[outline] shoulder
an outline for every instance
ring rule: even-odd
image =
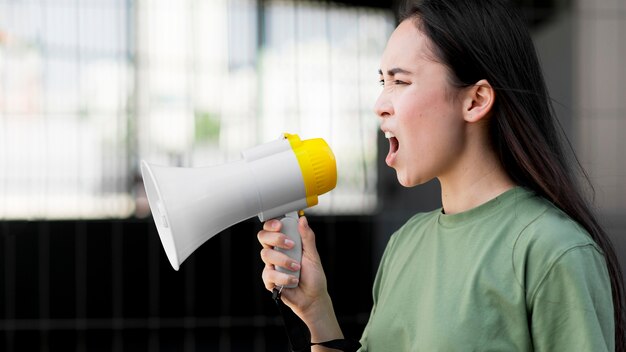
[[[599,247],[584,228],[551,203],[539,197],[531,200],[537,204],[543,204],[539,213],[531,219],[526,219],[525,224],[515,239],[513,250],[514,267],[523,272],[518,272],[526,290],[528,300],[532,301],[539,289],[550,275],[554,275],[555,270],[574,272],[578,271],[582,268],[588,268],[588,270],[605,270],[603,253]]]
[[[532,315],[532,328],[533,338],[538,349],[547,350],[569,350],[576,349],[593,351],[610,350],[614,333],[611,283],[604,255],[600,248],[583,228],[560,211],[550,210],[531,224],[523,235],[527,237],[526,255],[525,292],[527,306]]]
[[[543,205],[535,218],[529,220],[518,236],[517,245],[522,249],[529,250],[538,255],[545,256],[554,255],[558,256],[574,248],[588,245],[594,247],[599,251],[599,248],[585,229],[579,224],[558,208],[548,201],[538,197],[532,201]]]
[[[409,233],[413,232],[427,226],[431,226],[437,223],[437,219],[442,212],[442,208],[439,208],[428,212],[424,212],[418,213],[412,216],[395,234]]]
[[[392,234],[390,242],[391,243],[412,237],[419,233],[423,233],[426,228],[436,225],[438,216],[441,212],[441,208],[428,212],[424,212],[418,213],[414,215],[401,226],[397,231]]]
[[[394,257],[398,255],[398,252],[405,252],[409,253],[414,248],[415,244],[427,232],[429,227],[436,225],[438,213],[441,213],[441,209],[428,212],[418,213],[414,215],[392,234],[385,248],[381,264],[386,265],[389,260],[389,257]]]

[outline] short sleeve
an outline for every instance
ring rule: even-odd
[[[532,339],[535,351],[614,351],[614,323],[611,287],[607,267],[604,257],[593,244],[585,244],[571,248],[558,257],[546,273],[529,303]]]
[[[384,269],[388,261],[388,257],[390,256],[389,252],[392,252],[395,242],[396,234],[391,236],[391,237],[383,253],[377,272],[374,282],[372,290],[373,300],[373,306],[371,310],[369,319],[367,324],[363,332],[360,342],[362,346],[359,352],[368,352],[368,334],[371,322],[375,315],[377,305],[380,291],[382,284],[381,282],[384,280]]]

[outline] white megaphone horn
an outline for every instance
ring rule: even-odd
[[[324,140],[319,138],[301,141],[299,136],[285,133],[280,139],[245,150],[241,153],[242,159],[226,164],[210,167],[189,168],[158,166],[141,161],[141,171],[151,211],[165,252],[173,268],[177,271],[181,263],[203,243],[226,228],[257,215],[261,221],[280,217],[283,224],[281,231],[297,244],[291,249],[284,252],[297,261],[301,261],[302,252],[300,235],[297,228],[298,211],[317,204],[318,196],[331,190],[336,186],[337,176],[334,154]],[[277,269],[299,276],[299,272]]]

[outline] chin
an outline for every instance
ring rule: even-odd
[[[404,187],[409,188],[421,185],[426,183],[432,179],[426,179],[411,177],[412,176],[402,174],[396,170],[398,182]]]
[[[413,187],[419,184],[421,183],[416,183],[415,181],[410,178],[408,178],[404,175],[402,175],[399,173],[397,173],[397,178],[399,183],[404,187],[408,188]]]

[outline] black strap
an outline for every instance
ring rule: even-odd
[[[272,293],[272,297],[276,304],[282,318],[291,347],[292,351],[297,352],[306,352],[311,351],[311,336],[307,326],[297,315],[282,302],[280,292],[278,289],[274,288]]]
[[[297,315],[282,302],[280,289],[274,288],[272,294],[272,298],[275,302],[282,318],[290,344],[292,352],[310,352],[313,345],[319,345],[347,352],[356,352],[362,345],[358,342],[353,340],[339,339],[323,342],[315,343],[311,343],[311,336],[307,326]]]
[[[333,340],[319,343],[313,343],[310,345],[321,345],[326,347],[340,350],[346,352],[356,352],[362,345],[357,341],[346,339],[337,339]]]

